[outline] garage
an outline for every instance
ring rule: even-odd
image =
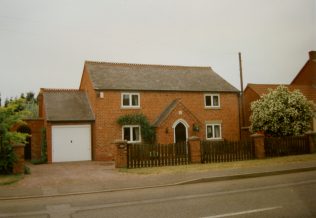
[[[76,161],[80,161],[91,160],[91,125],[87,124],[88,125],[52,125],[52,162],[61,162]]]

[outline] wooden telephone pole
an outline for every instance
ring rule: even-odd
[[[240,99],[241,103],[240,101],[241,113],[241,124],[243,128],[245,124],[244,120],[245,118],[244,109],[244,100],[243,96],[244,92],[243,83],[243,76],[242,61],[241,52],[238,53],[239,58],[239,62],[240,78],[240,89],[241,87]]]

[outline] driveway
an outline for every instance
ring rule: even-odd
[[[132,175],[124,173],[120,173],[115,167],[113,162],[84,161],[86,162],[77,162],[61,163],[49,164],[35,165],[27,163],[31,170],[31,175],[25,175],[23,179],[16,183],[10,185],[0,186],[0,197],[9,196],[23,196],[46,195],[51,195],[72,193],[81,192],[88,192],[109,189],[113,189],[130,186],[130,180],[137,185],[137,181],[141,182],[142,178],[149,176],[136,175]]]
[[[170,184],[184,180],[194,178],[194,173],[193,175],[185,173],[176,174],[170,173],[143,175],[120,172],[114,165],[114,162],[88,161],[83,162],[73,162],[35,165],[28,163],[27,164],[31,171],[31,175],[25,175],[24,178],[16,183],[8,185],[0,186],[0,198],[11,197],[36,196],[47,195],[45,196],[75,193],[81,193],[96,192],[106,190],[118,190],[123,189]]]

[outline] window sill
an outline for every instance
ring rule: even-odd
[[[128,141],[127,144],[141,144],[143,142],[139,141]]]
[[[141,109],[141,107],[139,106],[128,106],[124,107],[126,106],[121,106],[121,109]]]
[[[220,110],[221,109],[220,105],[219,107],[205,107],[205,109],[210,110]]]
[[[207,141],[224,141],[224,139],[222,138],[206,138]]]

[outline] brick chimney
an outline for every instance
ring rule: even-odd
[[[310,60],[316,60],[316,51],[310,51],[309,54]]]

